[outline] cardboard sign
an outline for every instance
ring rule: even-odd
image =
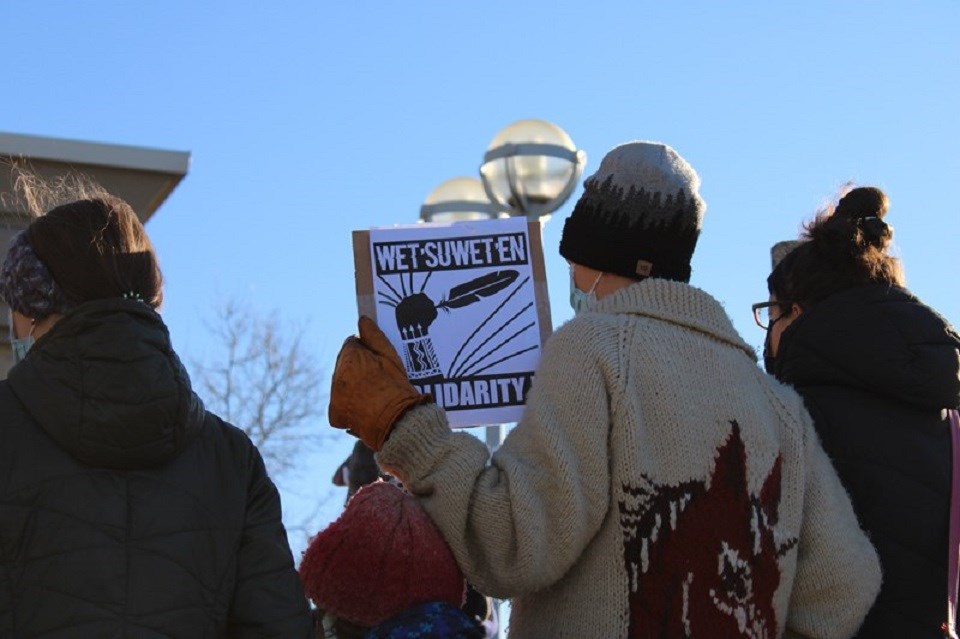
[[[543,343],[551,330],[539,223],[529,223],[521,217],[486,221],[412,225],[353,232],[359,312],[374,318],[401,355],[412,383],[446,410],[452,426],[474,426],[519,421]]]

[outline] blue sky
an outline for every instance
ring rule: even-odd
[[[771,243],[796,236],[800,224],[847,179],[884,188],[893,202],[889,216],[912,290],[950,319],[960,323],[957,277],[960,122],[960,4],[952,0],[773,3],[560,2],[406,3],[368,2],[142,2],[53,0],[7,3],[2,20],[5,96],[0,102],[0,131],[191,151],[191,171],[148,226],[168,282],[164,314],[183,359],[204,354],[210,345],[203,321],[225,297],[248,299],[256,308],[308,326],[308,342],[330,371],[341,339],[353,331],[356,320],[350,230],[416,220],[421,202],[438,183],[459,175],[475,175],[487,145],[501,128],[521,118],[543,118],[562,126],[588,155],[588,175],[611,146],[632,139],[661,140],[675,147],[699,172],[708,209],[691,282],[720,298],[745,338],[759,347],[763,336],[751,321],[749,304],[764,299]],[[305,464],[297,492],[330,500],[329,517],[342,505],[342,495],[328,493],[329,477],[352,443],[343,436]],[[569,319],[566,266],[555,250],[573,199],[547,225],[544,235],[554,323]]]

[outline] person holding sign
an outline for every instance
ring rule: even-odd
[[[571,264],[571,303],[578,314],[547,341],[521,420],[492,458],[480,440],[449,429],[444,411],[410,384],[397,353],[372,320],[361,318],[359,337],[348,338],[340,352],[333,378],[329,415],[332,426],[348,428],[378,452],[378,463],[418,497],[443,534],[468,579],[483,593],[512,600],[511,637],[821,637],[848,637],[856,631],[879,590],[880,572],[875,551],[858,525],[848,498],[821,446],[799,396],[758,369],[754,350],[740,338],[717,300],[689,285],[690,265],[705,209],[696,172],[674,149],[659,143],[631,142],[609,151],[566,222],[559,251]]]

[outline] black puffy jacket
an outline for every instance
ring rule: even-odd
[[[137,638],[310,637],[310,619],[283,528],[278,492],[266,474],[260,454],[242,432],[205,411],[172,347],[161,317],[139,301],[105,300],[84,304],[64,316],[0,382],[0,637],[88,638],[95,637]]]
[[[842,291],[805,310],[783,333],[774,367],[776,376],[795,387],[803,397],[824,445],[851,497],[861,523],[878,550],[884,575],[881,591],[857,638],[941,639],[940,624],[945,620],[951,459],[951,440],[944,410],[960,405],[960,337],[944,319],[904,289],[877,285]]]

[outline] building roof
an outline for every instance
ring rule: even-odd
[[[190,152],[157,149],[0,132],[0,162],[17,162],[39,176],[48,178],[74,171],[92,178],[110,192],[128,201],[143,222],[147,221],[185,176],[189,168]],[[0,170],[0,194],[12,193],[11,174],[10,170]],[[5,197],[0,203],[0,210],[9,215],[23,214]]]

